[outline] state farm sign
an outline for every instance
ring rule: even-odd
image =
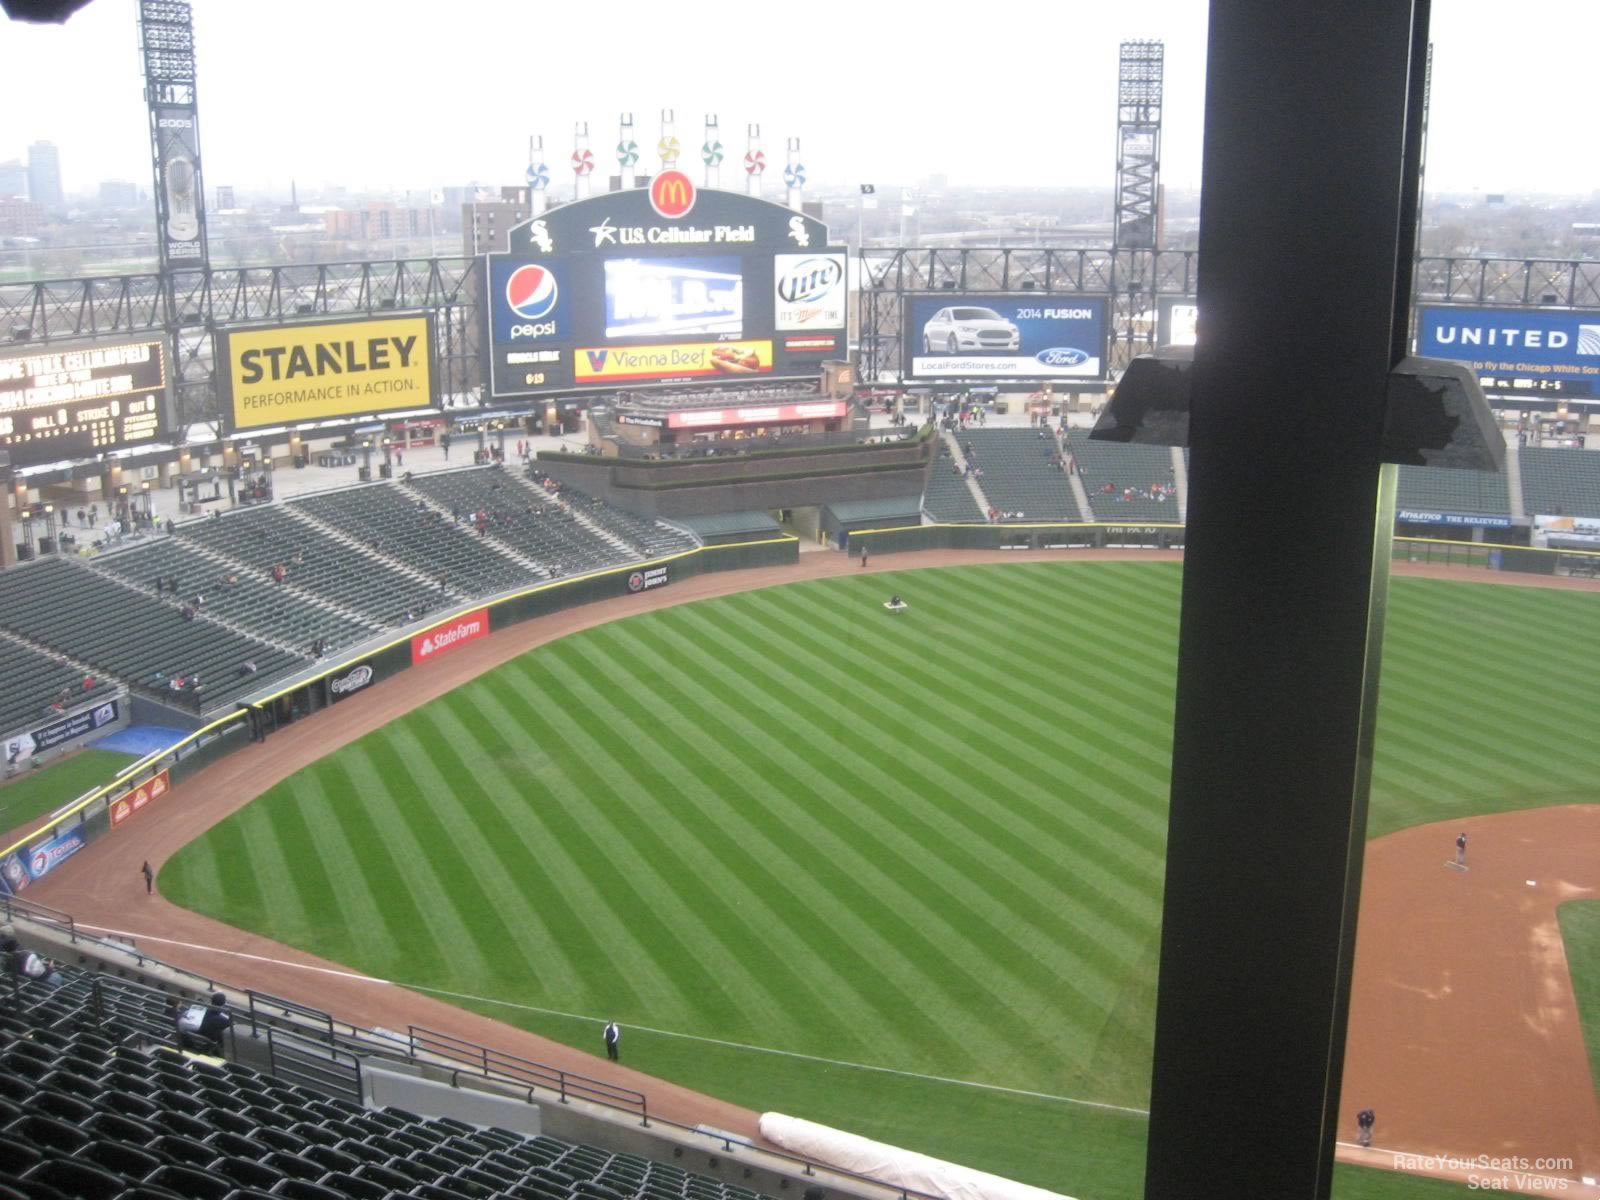
[[[421,634],[414,636],[411,642],[413,665],[418,665],[460,645],[487,635],[490,630],[489,614],[487,609],[481,609],[459,616],[435,626]]]

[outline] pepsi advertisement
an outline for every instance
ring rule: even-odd
[[[907,380],[953,379],[1098,380],[1105,378],[1108,300],[1104,295],[977,294],[943,293],[908,298],[903,329]]]
[[[1418,353],[1422,356],[1460,361],[1476,371],[1486,392],[1502,396],[1600,399],[1600,311],[1540,308],[1491,308],[1456,306],[1423,306],[1418,313]]]
[[[701,188],[680,171],[655,175],[647,186],[606,194],[556,208],[509,231],[508,252],[487,256],[485,305],[491,393],[499,398],[685,382],[706,383],[820,376],[822,361],[845,356],[846,252],[828,245],[827,228],[813,218],[758,197]]]

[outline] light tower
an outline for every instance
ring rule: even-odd
[[[1159,168],[1164,59],[1164,44],[1157,39],[1121,42],[1119,63],[1117,153],[1114,243],[1116,249],[1157,249],[1159,242]]]
[[[139,29],[151,142],[160,267],[163,277],[174,267],[204,268],[209,264],[199,146],[192,7],[184,0],[140,0]]]
[[[1113,243],[1113,302],[1126,335],[1126,348],[1113,344],[1112,365],[1115,370],[1154,342],[1153,290],[1156,252],[1160,242],[1160,194],[1159,173],[1164,61],[1164,44],[1158,40],[1133,40],[1121,42],[1119,54],[1117,154],[1117,173]]]

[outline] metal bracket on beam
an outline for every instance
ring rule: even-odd
[[[1402,360],[1390,370],[1380,460],[1388,463],[1503,472],[1506,446],[1478,378],[1469,368],[1457,362],[1412,356]],[[1187,446],[1194,350],[1193,346],[1167,346],[1133,359],[1090,434],[1091,440],[1180,447]]]

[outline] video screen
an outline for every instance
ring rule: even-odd
[[[605,331],[606,339],[639,338],[664,339],[713,336],[734,339],[743,336],[744,312],[741,261],[736,255],[688,258],[608,259],[604,263]]]

